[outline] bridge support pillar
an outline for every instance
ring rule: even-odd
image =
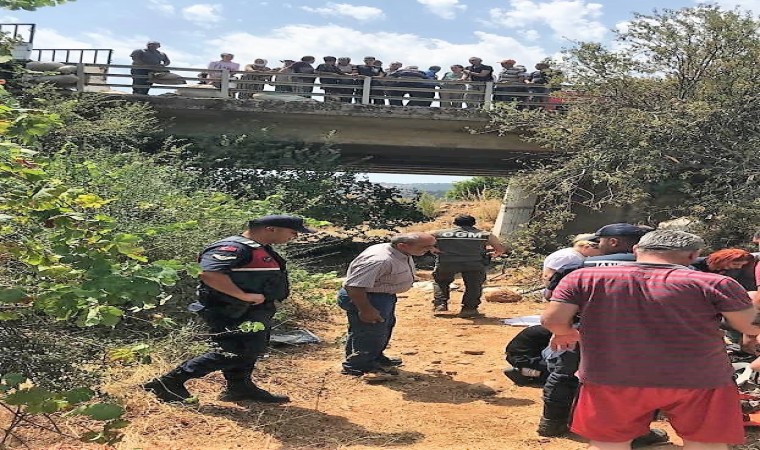
[[[511,234],[515,232],[520,225],[528,223],[530,221],[536,201],[536,195],[532,194],[521,187],[514,180],[509,183],[502,201],[501,207],[492,232],[494,234],[503,240],[508,240]]]

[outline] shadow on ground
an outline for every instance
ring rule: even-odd
[[[380,433],[369,430],[350,421],[346,418],[296,406],[271,406],[248,402],[238,402],[235,407],[216,404],[203,405],[198,409],[200,413],[222,417],[234,421],[241,427],[257,430],[270,435],[285,445],[287,449],[314,448],[333,450],[341,449],[351,445],[363,445],[383,447],[390,446],[394,447],[414,444],[424,438],[423,434],[416,432]]]
[[[483,394],[473,388],[474,384],[455,380],[449,375],[441,373],[420,373],[401,370],[398,381],[390,381],[382,384],[387,388],[401,392],[405,401],[419,402],[460,404],[472,402],[483,401],[491,405],[515,407],[530,405],[536,403],[532,400],[521,398],[506,398]]]

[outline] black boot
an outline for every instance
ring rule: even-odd
[[[635,449],[652,445],[665,443],[669,442],[669,436],[664,430],[653,428],[646,434],[638,437],[633,440],[631,444],[631,448]]]
[[[155,378],[142,385],[143,389],[154,394],[161,400],[167,402],[183,402],[193,397],[183,384],[193,377],[179,368],[177,368],[159,378]]]
[[[228,380],[226,390],[220,396],[220,400],[227,401],[240,401],[245,400],[266,403],[272,403],[279,404],[286,403],[290,401],[289,397],[284,395],[273,394],[256,386],[251,380]]]
[[[561,436],[569,432],[569,428],[566,420],[550,419],[543,417],[540,420],[537,431],[538,435],[545,437],[556,437]]]

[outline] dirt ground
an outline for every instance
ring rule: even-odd
[[[217,396],[223,386],[221,376],[213,375],[188,383],[189,389],[199,397],[199,404],[178,406],[162,404],[139,389],[138,384],[168,367],[155,364],[147,369],[143,366],[130,373],[120,373],[120,380],[108,386],[109,392],[124,399],[131,423],[118,449],[167,450],[225,449],[298,450],[315,449],[340,450],[404,449],[409,450],[481,450],[514,449],[572,450],[586,448],[581,438],[575,437],[548,439],[538,437],[535,431],[541,411],[541,389],[515,386],[501,373],[504,367],[503,350],[506,343],[520,329],[501,325],[501,318],[540,313],[542,304],[529,299],[510,304],[484,303],[485,318],[463,319],[454,317],[462,293],[453,292],[452,312],[443,317],[433,317],[430,311],[431,291],[424,284],[401,296],[397,312],[398,322],[388,354],[405,359],[399,380],[373,386],[339,373],[342,351],[341,339],[345,331],[345,318],[336,307],[326,320],[314,321],[312,330],[325,340],[321,345],[273,351],[258,367],[253,377],[259,385],[276,392],[289,394],[293,402],[282,406],[265,406],[248,402],[233,403],[218,401]],[[72,442],[29,447],[62,450],[105,448]],[[668,431],[675,443],[681,444],[666,422],[654,425]],[[478,386],[484,384],[497,391],[490,395],[479,393]],[[757,435],[753,435],[751,442],[745,449],[757,449]],[[680,448],[666,444],[658,449]]]
[[[500,318],[539,313],[543,305],[530,300],[512,304],[484,304],[485,318],[461,319],[454,316],[462,293],[454,293],[452,313],[444,317],[432,317],[430,310],[430,291],[422,287],[405,294],[398,304],[398,323],[388,354],[405,360],[398,380],[374,386],[338,372],[343,350],[339,341],[345,330],[345,320],[337,309],[331,320],[322,322],[316,332],[326,340],[324,344],[282,353],[276,352],[261,364],[254,378],[265,388],[290,395],[293,402],[284,406],[263,406],[253,403],[226,403],[215,399],[223,384],[219,376],[189,382],[190,390],[199,396],[200,404],[195,406],[166,406],[137,390],[134,380],[127,380],[117,389],[126,399],[131,423],[120,449],[331,449],[352,450],[385,448],[414,450],[431,449],[472,450],[523,449],[569,450],[586,448],[579,438],[543,439],[534,434],[541,410],[541,389],[515,386],[502,374],[504,345],[520,329],[501,325]],[[494,396],[477,393],[477,384],[488,385],[497,391]]]

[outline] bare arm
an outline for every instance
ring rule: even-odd
[[[579,307],[573,304],[555,301],[550,301],[548,305],[541,316],[541,324],[555,334],[562,335],[571,333],[573,329],[572,325],[574,316],[578,313]]]
[[[498,257],[505,253],[509,252],[508,248],[504,245],[502,243],[495,234],[490,234],[487,241],[488,245],[492,246],[493,252],[492,257]]]
[[[545,287],[548,287],[550,281],[552,277],[557,271],[553,269],[549,268],[544,268],[542,272],[542,281]]]
[[[753,323],[757,314],[757,310],[753,307],[738,311],[726,312],[721,313],[731,327],[744,334],[756,336],[760,334],[760,328]]]
[[[222,272],[202,272],[199,277],[203,283],[215,290],[248,303],[257,304],[263,303],[265,299],[264,295],[256,293],[247,293],[243,291],[236,285],[232,281],[228,275]]]
[[[555,301],[551,301],[541,316],[541,321],[542,325],[553,333],[550,343],[551,348],[555,350],[571,350],[575,348],[580,339],[580,335],[577,329],[573,328],[572,324],[574,316],[578,313],[579,307],[573,304]]]

